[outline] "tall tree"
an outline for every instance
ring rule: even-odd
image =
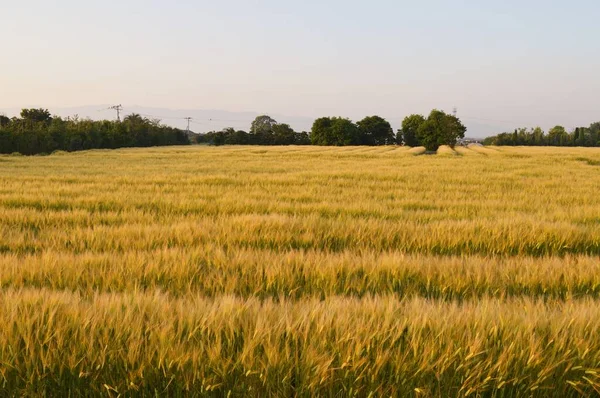
[[[313,145],[330,145],[331,138],[329,137],[332,123],[332,119],[329,117],[323,117],[316,119],[313,123],[310,136]]]
[[[532,132],[533,138],[533,144],[531,145],[545,145],[546,138],[544,132],[541,127],[537,126],[539,127],[534,128]]]
[[[600,122],[595,122],[597,123],[592,123],[587,130],[588,132],[590,146],[600,146]]]
[[[251,135],[253,143],[265,145],[273,144],[274,140],[273,133],[273,127],[278,124],[276,120],[267,115],[260,115],[252,122],[251,127],[249,133]]]
[[[415,114],[405,117],[402,123],[402,128],[398,132],[398,141],[402,140],[402,144],[413,147],[420,146],[421,144],[417,137],[417,133],[421,125],[425,122],[425,118],[421,115],[417,114]]]
[[[391,125],[384,119],[378,116],[369,116],[356,123],[358,127],[360,135],[360,143],[363,145],[386,145],[394,143],[394,134]]]
[[[555,126],[548,131],[548,144],[555,146],[564,146],[568,144],[569,140],[569,136],[566,130],[563,126]]]

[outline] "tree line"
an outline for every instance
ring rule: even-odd
[[[334,146],[357,145],[391,145],[424,146],[427,150],[434,151],[441,145],[454,146],[465,134],[466,128],[457,116],[433,109],[427,117],[417,114],[407,116],[402,122],[401,128],[394,132],[389,122],[379,116],[369,116],[357,122],[341,117],[322,117],[315,120],[310,132],[296,132],[287,124],[279,123],[268,115],[258,116],[252,123],[248,132],[231,128],[190,136],[183,130],[161,124],[160,120],[146,118],[136,113],[126,116],[123,121],[94,120],[52,116],[47,109],[23,109],[18,117],[9,118],[0,114],[0,153],[6,154],[16,152],[27,155],[50,153],[57,150],[71,151],[106,148],[163,146],[168,145],[186,145],[192,142],[216,145],[321,145]],[[600,147],[600,121],[586,127],[579,127],[570,132],[561,126],[555,126],[546,133],[539,127],[530,129],[521,128],[486,138],[483,143],[487,145],[508,146],[512,145],[533,146],[575,146]]]
[[[213,131],[203,134],[196,135],[196,143],[205,143],[213,145],[310,145],[311,141],[308,132],[296,132],[287,124],[281,124],[269,116],[263,115],[257,117],[252,123],[249,132],[241,130],[236,130],[230,127],[219,131]]]
[[[484,145],[511,146],[569,146],[600,147],[600,122],[596,122],[587,127],[579,127],[569,132],[562,126],[556,126],[550,129],[547,134],[539,127],[530,129],[524,128],[515,129],[514,132],[507,132],[499,134],[495,136],[489,137],[484,140]]]
[[[49,153],[59,150],[72,151],[107,148],[111,149],[125,147],[145,147],[169,145],[186,145],[191,143],[185,131],[161,124],[159,120],[151,120],[136,114],[127,115],[122,122],[105,120],[97,121],[75,117],[64,119],[50,114],[47,109],[23,109],[18,117],[9,118],[0,114],[0,153],[8,154],[16,152],[26,155]]]
[[[268,115],[258,116],[252,123],[248,132],[231,128],[194,135],[192,140],[197,143],[207,143],[213,145],[321,145],[334,146],[357,145],[395,145],[424,146],[429,150],[435,151],[440,145],[454,146],[464,135],[466,128],[457,117],[434,109],[427,117],[415,114],[404,118],[401,128],[395,133],[388,121],[379,116],[369,116],[355,123],[349,119],[340,117],[322,117],[315,120],[310,132],[296,132],[287,124],[279,123]],[[18,117],[9,118],[0,114],[0,153],[6,154],[16,152],[27,155],[51,153],[57,150],[72,151],[103,148],[142,147],[191,144],[190,138],[185,131],[161,124],[159,120],[148,119],[136,113],[126,116],[123,121],[94,120],[52,116],[47,109],[23,109]]]
[[[216,145],[316,145],[335,146],[358,145],[395,145],[424,146],[429,150],[434,151],[441,145],[447,145],[454,146],[460,138],[464,138],[466,128],[457,117],[438,110],[432,110],[428,117],[421,115],[410,115],[403,120],[401,129],[394,133],[390,123],[380,116],[369,116],[355,123],[349,119],[340,117],[323,117],[315,120],[310,132],[296,132],[287,124],[281,124],[267,115],[258,116],[252,123],[249,131],[237,130],[230,128],[198,135],[195,142]]]

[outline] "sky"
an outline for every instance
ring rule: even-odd
[[[600,2],[596,0],[546,1],[532,0],[478,1],[330,0],[280,1],[126,0],[85,1],[65,0],[0,0],[0,109],[39,107],[53,109],[110,104],[178,110],[215,110],[286,115],[291,118],[314,118],[324,116],[344,116],[355,120],[375,114],[388,118],[397,127],[404,116],[414,113],[426,114],[434,108],[450,112],[455,106],[471,137],[522,127],[562,125],[570,129],[600,120]]]

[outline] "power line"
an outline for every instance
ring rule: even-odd
[[[187,117],[185,118],[187,121],[187,133],[189,136],[190,130],[190,122],[192,119],[191,117]]]
[[[500,120],[483,118],[471,117],[465,116],[460,117],[463,119],[472,120],[485,121],[489,122],[502,123],[509,123],[514,124],[523,123],[521,122],[506,120]]]
[[[207,120],[211,121],[220,122],[243,122],[245,123],[249,121],[247,120],[241,120],[223,119],[214,119],[210,118]]]
[[[147,117],[163,119],[171,119],[180,120],[184,120],[187,118],[185,117],[179,117],[167,116],[163,116],[147,114],[140,113],[139,115]]]
[[[193,120],[191,120],[191,123],[199,125],[203,125],[205,126],[210,125],[209,123],[201,122]]]
[[[206,118],[200,119],[192,117],[185,117],[167,116],[155,115],[149,114],[139,113],[139,115],[147,117],[162,119],[183,120],[188,120],[188,118],[196,120],[200,120],[200,121],[209,123],[216,122],[221,122],[242,123],[249,123],[249,120],[229,119],[222,119]],[[111,109],[113,108],[108,108]]]

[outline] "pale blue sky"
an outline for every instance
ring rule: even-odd
[[[150,1],[0,0],[0,108],[35,106],[60,107],[114,103],[178,109],[220,109],[230,111],[250,111],[308,117],[339,115],[356,119],[376,113],[396,121],[413,112],[426,113],[433,107],[450,111],[454,105],[471,130],[508,129],[520,125],[548,127],[557,123],[572,127],[600,120],[600,0],[548,1],[404,1],[400,0],[344,1]]]

